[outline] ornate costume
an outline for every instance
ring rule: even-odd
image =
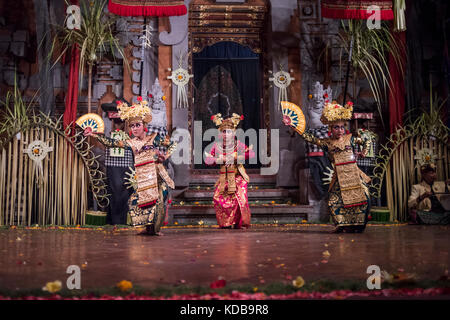
[[[210,153],[206,155],[205,163],[209,165],[220,164],[220,169],[219,178],[215,185],[215,190],[213,198],[217,221],[221,228],[232,227],[238,228],[250,226],[250,221],[251,215],[248,202],[248,193],[247,189],[249,181],[249,177],[246,173],[242,161],[254,157],[254,152],[242,142],[236,141],[233,133],[233,140],[228,142],[214,144]],[[217,114],[211,118],[218,127],[220,131],[230,129],[234,131],[242,118],[239,115],[235,114],[230,118],[223,120],[221,114]]]
[[[363,231],[367,222],[367,216],[370,208],[368,190],[366,184],[370,182],[370,178],[358,168],[353,150],[356,144],[362,145],[362,156],[365,156],[370,146],[370,141],[347,134],[340,139],[327,138],[323,139],[318,138],[308,132],[305,132],[300,134],[306,141],[314,144],[326,151],[334,168],[334,171],[328,191],[329,191],[328,205],[331,214],[338,231],[340,226],[353,231]],[[330,125],[338,121],[346,121],[351,119],[352,113],[352,105],[348,104],[344,107],[335,103],[326,103],[321,118],[322,123]]]
[[[158,232],[164,220],[166,211],[168,192],[168,187],[174,188],[174,182],[169,176],[162,163],[157,163],[159,153],[158,149],[163,146],[167,148],[166,158],[173,152],[176,146],[174,142],[170,143],[167,137],[164,141],[157,133],[147,134],[143,140],[135,137],[131,139],[119,141],[100,136],[96,138],[106,146],[112,148],[130,148],[134,156],[135,178],[135,189],[129,200],[129,212],[133,226],[145,226],[154,225],[154,233]],[[121,119],[126,120],[130,122],[140,120],[145,124],[151,121],[151,112],[146,101],[139,98],[139,102],[130,106],[122,102],[118,102],[118,108]]]

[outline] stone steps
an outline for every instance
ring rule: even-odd
[[[298,197],[298,189],[285,189],[276,187],[276,176],[263,176],[259,174],[259,170],[248,170],[247,172],[250,178],[248,189],[249,204],[252,217],[252,223],[300,223],[304,220],[313,217],[318,208],[311,205],[299,205],[293,204]],[[214,174],[210,173],[198,173],[191,175],[189,187],[181,190],[175,190],[171,191],[171,196],[173,200],[172,204],[169,208],[169,223],[187,224],[191,224],[195,225],[199,223],[212,224],[217,224],[213,203],[214,185],[218,178],[218,174]]]
[[[250,209],[253,223],[301,223],[302,220],[308,220],[308,216],[312,214],[315,209],[313,206],[307,205],[258,205],[250,204]],[[213,205],[205,205],[201,206],[189,205],[178,205],[174,206],[170,206],[168,212],[170,225],[176,222],[179,224],[191,224],[195,225],[199,223],[212,224],[217,224],[217,222]]]
[[[191,176],[189,181],[190,187],[199,186],[213,186],[216,182],[219,176],[218,174],[196,174]],[[250,179],[249,185],[257,185],[264,186],[266,185],[275,186],[276,182],[276,176],[265,176],[255,173],[249,173],[248,170],[247,173]]]
[[[286,199],[286,201],[290,200],[290,196],[291,198],[293,193],[286,189],[276,189],[274,188],[260,189],[248,188],[248,195],[249,201],[254,200],[277,200]],[[214,194],[214,189],[212,188],[209,190],[200,190],[190,189],[186,190],[183,194],[183,198],[187,201],[193,201],[207,199],[212,199]]]

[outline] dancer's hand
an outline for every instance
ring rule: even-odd
[[[224,163],[224,159],[223,155],[219,155],[216,161],[217,164],[222,164]]]
[[[358,158],[364,158],[364,156],[362,152],[354,152],[355,157]]]
[[[165,155],[160,152],[158,152],[156,153],[157,157],[156,162],[159,163],[163,163],[166,159]]]
[[[282,119],[282,121],[286,126],[290,126],[291,125],[291,121],[289,117],[285,115],[284,115]]]
[[[84,130],[83,134],[85,135],[83,136],[91,136],[95,134],[92,129],[91,127],[86,127]]]

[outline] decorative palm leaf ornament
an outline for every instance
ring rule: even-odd
[[[303,134],[305,130],[306,124],[305,117],[300,107],[296,105],[293,103],[285,101],[281,101],[282,110],[283,116],[283,120],[288,123],[292,128],[300,134]]]
[[[329,185],[331,183],[334,172],[334,167],[332,164],[332,167],[326,167],[323,173],[324,175],[324,177],[322,179],[322,184],[325,185]]]
[[[76,120],[76,124],[82,128],[83,130],[87,128],[91,128],[93,133],[94,132],[99,133],[104,133],[104,122],[102,118],[97,114],[93,113],[89,113],[82,116]]]
[[[182,65],[183,59],[183,55],[180,53],[178,68],[175,70],[168,69],[172,71],[171,75],[166,78],[170,79],[177,87],[176,108],[188,108],[188,98],[186,90],[186,86],[189,82],[189,80],[194,76],[191,74],[189,74],[188,70],[184,69]]]
[[[287,89],[295,78],[290,75],[290,73],[283,70],[283,67],[280,63],[279,67],[279,71],[275,73],[272,72],[274,71],[269,71],[269,73],[273,73],[273,76],[269,78],[269,81],[273,82],[273,83],[278,89],[278,108],[280,107],[281,101],[284,101],[288,99],[288,96]]]
[[[391,221],[408,221],[408,211],[407,202],[412,185],[421,182],[420,168],[417,164],[417,159],[421,162],[436,162],[437,180],[444,181],[450,177],[450,149],[448,145],[450,129],[443,123],[440,117],[440,112],[444,102],[440,106],[437,99],[432,99],[430,93],[430,104],[428,112],[423,112],[417,119],[402,127],[390,135],[385,144],[380,146],[376,159],[376,164],[373,173],[370,189],[372,197],[381,198],[382,190],[386,191],[387,204],[391,214]]]
[[[105,181],[105,175],[101,170],[97,159],[92,150],[93,146],[87,143],[87,139],[80,129],[75,135],[68,135],[72,127],[63,128],[62,116],[57,119],[42,113],[38,115],[28,115],[21,108],[25,106],[19,97],[13,107],[6,107],[6,111],[0,115],[4,121],[0,125],[0,131],[3,135],[0,139],[0,225],[31,225],[31,223],[61,225],[68,225],[85,224],[88,207],[88,190],[90,189],[98,204],[103,207],[108,205],[108,197]],[[35,160],[39,161],[40,168],[36,168]]]

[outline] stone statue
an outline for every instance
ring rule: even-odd
[[[328,126],[323,124],[320,120],[324,105],[332,100],[332,91],[330,87],[325,90],[323,89],[323,85],[318,82],[315,82],[314,89],[308,108],[309,122],[308,120],[309,130],[315,137],[323,139],[328,137]],[[324,174],[331,165],[327,156],[322,149],[315,145],[307,142],[307,154],[309,161],[309,166],[312,179],[317,191],[319,195],[319,199],[323,199],[327,192],[327,186],[322,183],[322,179],[325,178]]]
[[[156,80],[152,87],[152,88],[149,94],[149,97],[151,101],[152,116],[152,120],[149,124],[149,131],[151,128],[153,132],[158,132],[154,130],[161,130],[157,133],[162,133],[163,130],[165,136],[167,133],[167,122],[165,96],[160,85],[158,78]]]
[[[325,103],[331,101],[332,94],[332,90],[329,85],[326,90],[323,90],[323,85],[318,82],[316,82],[314,86],[314,90],[312,102],[310,104],[308,109],[309,113],[309,124],[310,128],[319,128],[324,126],[320,119]]]

